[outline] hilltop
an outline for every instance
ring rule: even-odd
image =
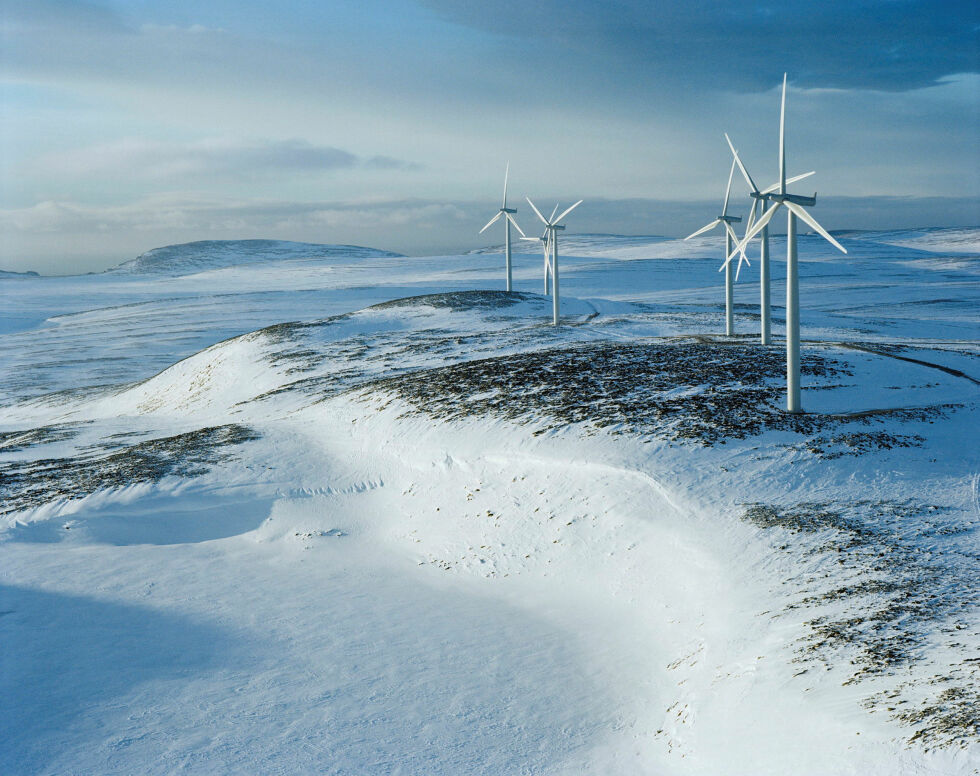
[[[281,261],[297,261],[316,262],[401,256],[396,253],[358,246],[317,244],[276,240],[243,240],[201,241],[155,248],[106,272],[113,273],[180,275],[215,269]]]

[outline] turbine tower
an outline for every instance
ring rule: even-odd
[[[787,411],[794,414],[802,412],[800,397],[799,288],[797,242],[797,218],[802,220],[843,253],[848,253],[803,207],[816,205],[816,194],[810,197],[789,194],[786,190],[785,119],[786,91],[787,79],[784,73],[780,118],[779,147],[779,181],[778,192],[760,193],[758,197],[772,204],[746,234],[735,250],[730,252],[724,264],[729,265],[735,254],[740,250],[757,234],[762,231],[780,208],[785,207],[787,212],[787,254],[786,309],[787,384]]]
[[[566,226],[558,224],[579,205],[584,201],[580,200],[568,208],[555,219],[553,210],[551,218],[546,220],[530,199],[526,197],[528,202],[540,220],[544,223],[547,235],[547,239],[551,248],[552,291],[553,305],[553,326],[559,326],[560,313],[558,257],[558,248],[557,231],[564,230]]]
[[[506,290],[509,294],[512,290],[512,259],[510,226],[513,225],[522,236],[525,235],[513,217],[517,209],[507,208],[507,185],[509,174],[509,161],[506,167],[502,205],[497,214],[480,230],[480,234],[503,217],[505,226],[505,250],[506,272]]]
[[[760,267],[760,313],[761,323],[760,344],[765,345],[771,344],[770,266],[769,239],[768,225],[761,230]],[[776,183],[761,192],[745,167],[729,136],[725,133],[725,137],[737,165],[748,185],[753,202],[746,225],[746,233],[751,230],[754,223],[758,206],[762,203],[764,209],[765,199],[763,195],[774,192],[780,187],[780,183]],[[786,184],[793,183],[815,174],[812,171],[787,179]],[[737,281],[742,262],[741,257],[735,274]]]
[[[741,222],[741,217],[728,216],[727,212],[735,167],[735,163],[733,159],[721,215],[710,223],[685,238],[687,240],[713,229],[719,224],[723,224],[725,229],[726,249],[725,253],[726,257],[732,252],[732,246],[740,241],[731,224]],[[734,332],[733,309],[733,286],[732,267],[727,260],[723,266],[725,273],[726,336],[732,336]],[[742,258],[748,263],[742,251]]]

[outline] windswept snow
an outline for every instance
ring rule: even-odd
[[[815,774],[975,773],[978,767],[980,453],[976,444],[980,390],[980,267],[968,249],[980,229],[843,235],[849,256],[833,255],[819,240],[801,237],[804,416],[783,414],[783,350],[758,346],[757,274],[745,270],[736,291],[736,338],[724,338],[719,240],[569,236],[562,261],[563,327],[552,328],[538,252],[516,255],[515,294],[503,293],[500,254],[405,258],[363,249],[254,241],[191,244],[151,251],[126,270],[75,278],[26,278],[0,287],[8,317],[0,343],[0,769],[5,773],[484,773]],[[776,333],[782,324],[780,242],[773,244]]]
[[[266,240],[239,240],[235,241],[202,241],[153,249],[108,271],[114,273],[184,275],[209,270],[271,262],[297,261],[324,263],[336,258],[346,263],[361,258],[396,257],[400,254],[357,246],[308,244],[297,242]]]

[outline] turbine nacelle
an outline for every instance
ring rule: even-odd
[[[803,206],[814,206],[816,202],[816,191],[813,196],[809,197],[800,195],[784,194],[773,193],[762,195],[760,197],[776,203],[791,202]]]

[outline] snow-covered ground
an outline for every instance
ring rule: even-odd
[[[980,229],[844,233],[845,257],[814,236],[801,236],[805,415],[783,414],[783,350],[758,345],[758,269],[744,270],[736,291],[736,338],[724,338],[720,240],[568,235],[561,245],[564,326],[552,328],[538,253],[516,256],[515,295],[503,294],[500,253],[408,258],[362,248],[253,241],[160,248],[107,273],[74,277],[0,276],[0,773],[634,774],[969,774],[980,770],[980,573],[980,402]],[[773,242],[776,333],[781,335],[784,241]]]

